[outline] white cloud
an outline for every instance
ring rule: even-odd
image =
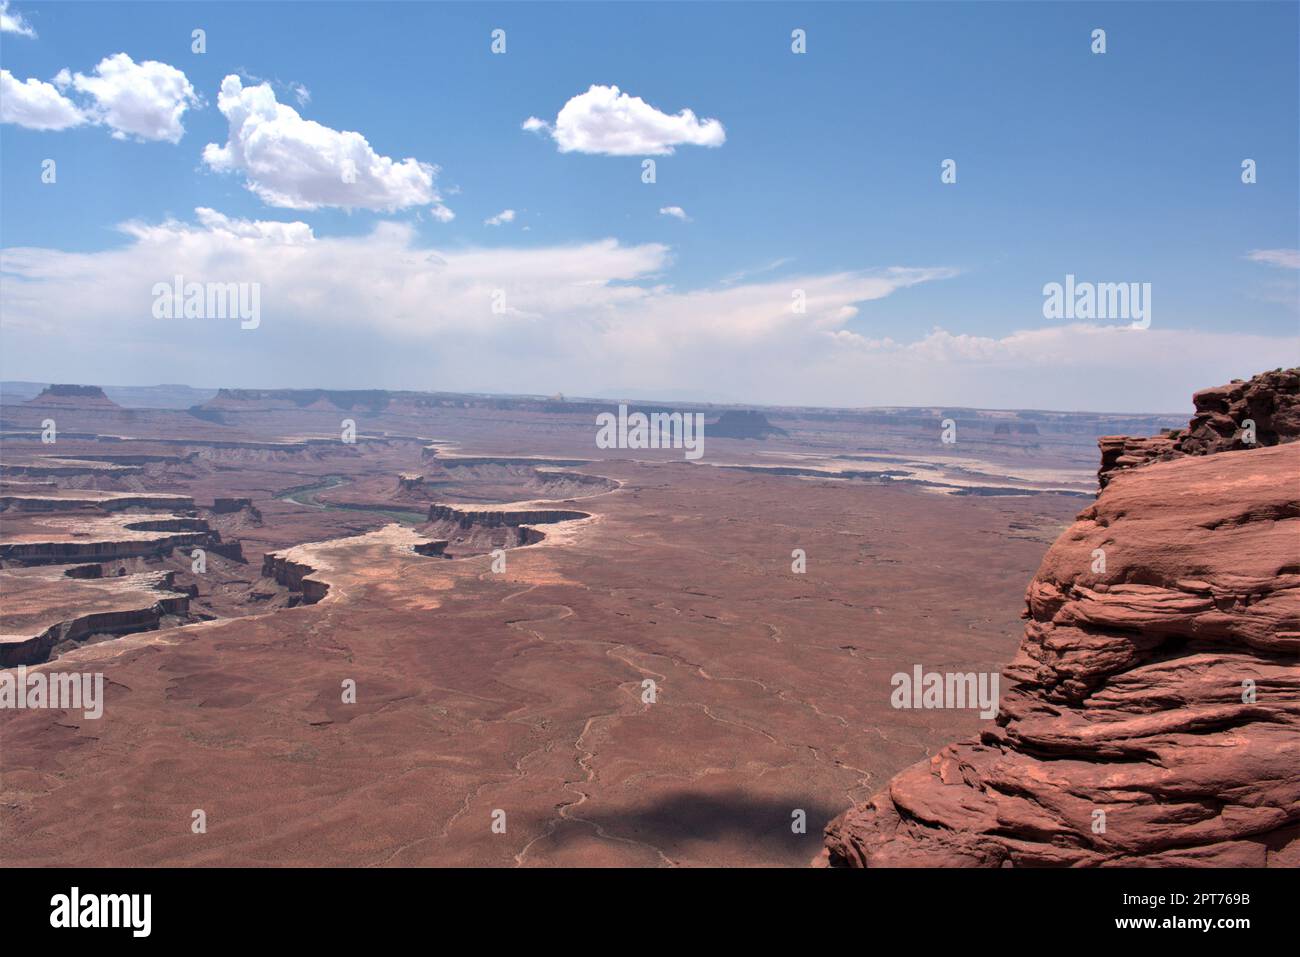
[[[679,219],[684,222],[691,221],[681,206],[668,206],[659,208],[659,214]]]
[[[199,222],[211,232],[251,240],[264,240],[280,244],[303,244],[314,240],[313,230],[307,224],[299,222],[257,221],[230,218],[210,208],[198,207],[195,212]],[[176,232],[177,227],[171,226],[165,232],[172,233]]]
[[[1253,261],[1288,269],[1300,269],[1300,250],[1282,248],[1280,249],[1262,249],[1252,250],[1247,254],[1247,258]]]
[[[516,216],[515,210],[511,209],[506,209],[497,214],[484,220],[484,225],[491,226],[496,226],[508,223],[513,222]]]
[[[0,0],[0,32],[17,34],[31,38],[36,38],[37,34],[33,27],[16,11],[10,12],[9,7],[9,0]]]
[[[592,85],[586,92],[572,97],[560,110],[553,125],[535,117],[529,117],[522,125],[523,130],[549,133],[561,152],[580,152],[617,156],[671,155],[677,145],[721,146],[725,141],[725,131],[721,122],[715,119],[699,120],[691,109],[683,109],[675,115],[665,114],[639,98],[621,92],[617,86]]]
[[[441,203],[437,203],[431,208],[431,212],[434,218],[443,223],[448,223],[455,219],[455,213],[450,209]]]
[[[182,118],[186,110],[200,105],[201,101],[183,72],[165,63],[147,60],[137,64],[124,52],[102,59],[91,76],[78,73],[71,77],[71,86],[94,101],[86,109],[87,114],[112,129],[114,138],[134,137],[141,140],[179,142],[184,133]]]
[[[726,394],[743,401],[850,406],[948,404],[1127,411],[1178,411],[1195,388],[1298,361],[1296,337],[1122,326],[1056,325],[993,336],[966,335],[939,328],[911,333],[872,334],[882,301],[957,275],[947,268],[900,268],[815,274],[682,290],[663,283],[671,252],[664,244],[625,245],[611,239],[554,247],[441,249],[420,244],[415,226],[384,221],[364,236],[316,237],[306,224],[241,220],[201,207],[195,223],[127,224],[127,244],[94,253],[11,247],[0,252],[0,295],[4,299],[2,377],[94,380],[108,367],[123,381],[147,379],[162,361],[177,379],[213,385],[321,385],[544,393],[561,385],[571,394]],[[162,321],[150,317],[150,288],[179,274],[189,281],[260,282],[262,321],[255,333],[218,320]],[[802,290],[806,313],[792,310],[793,291]],[[289,351],[303,360],[288,367],[282,360]]]
[[[229,138],[225,146],[209,143],[202,156],[212,170],[244,172],[247,188],[270,206],[309,210],[324,206],[391,211],[418,205],[432,205],[434,216],[444,222],[451,218],[451,211],[442,206],[434,182],[439,168],[410,157],[399,162],[375,152],[361,133],[336,130],[302,117],[292,107],[279,103],[269,83],[244,88],[239,76],[229,75],[223,80],[217,106],[229,123]]]
[[[0,70],[0,122],[16,124],[26,128],[45,131],[66,129],[86,122],[86,118],[79,108],[53,85],[33,78],[20,82],[7,70]]]

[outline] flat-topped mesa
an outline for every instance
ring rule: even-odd
[[[7,601],[0,615],[0,668],[39,664],[57,656],[61,649],[73,647],[94,636],[117,636],[158,629],[164,625],[192,620],[189,609],[190,595],[174,586],[175,571],[153,572],[103,578],[97,565],[58,571],[28,570],[0,572]],[[85,573],[89,567],[95,569],[95,574]]]
[[[110,400],[99,386],[68,384],[51,384],[40,393],[23,404],[30,406],[38,406],[94,409],[121,410],[120,406]]]
[[[1300,439],[1300,368],[1261,373],[1249,380],[1236,380],[1226,385],[1200,391],[1193,396],[1196,412],[1187,427],[1151,437],[1107,436],[1100,437],[1101,465],[1098,474],[1099,486],[1104,489],[1115,472],[1157,461],[1165,461],[1185,455],[1204,455],[1219,452],[1282,444]]]
[[[405,393],[391,393],[385,390],[274,389],[247,389],[221,388],[213,398],[195,408],[201,412],[303,410],[324,412],[347,411],[382,412],[389,406],[394,396]]]
[[[317,570],[308,565],[293,561],[282,553],[266,553],[264,557],[261,573],[263,577],[272,579],[301,597],[291,601],[291,605],[302,604],[314,604],[324,598],[329,590],[329,583],[308,577]]]
[[[66,384],[53,384],[46,387],[40,395],[55,397],[101,398],[107,398],[101,387],[88,385]]]
[[[36,512],[73,511],[93,509],[105,512],[111,512],[131,509],[172,510],[191,509],[195,506],[192,497],[167,493],[136,493],[93,490],[62,490],[52,487],[48,492],[22,491],[14,493],[0,492],[0,511]]]
[[[722,413],[716,421],[705,425],[706,434],[710,437],[719,438],[754,439],[764,439],[772,435],[783,436],[788,435],[786,430],[773,426],[762,412],[751,410],[730,410]]]
[[[415,553],[427,557],[441,557],[450,559],[452,557],[445,554],[445,550],[450,543],[448,540],[432,540],[428,541],[416,543],[412,546]]]
[[[1097,499],[1050,548],[1027,592],[1027,624],[1017,657],[1007,668],[999,712],[976,739],[954,743],[898,774],[874,798],[841,814],[827,826],[821,863],[833,866],[1300,866],[1300,574],[1300,445],[1295,438],[1296,374],[1291,370],[1197,394],[1198,415],[1184,435],[1170,440],[1169,459],[1126,462],[1113,472]],[[1260,442],[1240,450],[1227,424],[1240,428],[1241,417],[1254,417]]]
[[[176,549],[202,548],[242,562],[241,546],[238,541],[223,542],[221,534],[203,519],[175,513],[140,513],[102,509],[95,512],[31,511],[7,518],[0,540],[0,561],[21,566],[102,562],[124,559],[170,556]]]
[[[74,457],[36,456],[25,461],[13,462],[0,462],[0,475],[11,476],[65,477],[74,476],[94,476],[108,478],[118,478],[130,475],[137,475],[145,471],[141,466],[106,463]]]
[[[255,510],[251,498],[245,497],[216,497],[211,510],[215,514],[226,514],[238,512],[245,509],[251,509]]]

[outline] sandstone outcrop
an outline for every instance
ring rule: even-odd
[[[213,514],[228,514],[238,512],[245,509],[255,510],[250,497],[216,497],[212,509]]]
[[[293,604],[314,604],[324,598],[329,590],[329,584],[322,580],[308,577],[317,570],[310,565],[295,561],[286,554],[276,553],[266,553],[263,560],[262,576],[271,579],[300,596]]]
[[[1287,443],[1300,438],[1300,369],[1278,370],[1261,374],[1247,381],[1237,380],[1229,384],[1197,392],[1193,397],[1196,413],[1186,428],[1176,429],[1151,437],[1104,436],[1100,439],[1101,465],[1098,474],[1100,488],[1105,488],[1115,472],[1155,461],[1165,461],[1186,455],[1199,455]]]
[[[398,475],[398,487],[399,491],[423,491],[425,478],[422,474],[414,473],[403,473]]]
[[[37,664],[50,659],[59,649],[80,643],[95,635],[121,635],[160,628],[166,619],[181,621],[189,619],[189,595],[176,589],[173,572],[152,572],[106,578],[74,568],[63,573],[46,569],[0,570],[0,590],[5,596],[5,605],[0,611],[0,667]]]
[[[1300,451],[1296,369],[1197,393],[1197,418],[1173,436],[1115,444],[1108,436],[1101,445],[1111,453],[1100,496],[1050,548],[1026,594],[1028,624],[995,720],[977,739],[953,744],[895,776],[883,790],[827,825],[821,863],[836,866],[1300,866]],[[1238,433],[1243,417],[1256,420],[1258,443],[1241,447]]]
[[[53,384],[48,386],[38,395],[27,401],[26,405],[36,407],[118,410],[120,406],[110,400],[99,386],[68,384]]]
[[[35,512],[7,520],[0,541],[0,561],[22,565],[67,564],[98,562],[140,557],[169,555],[176,549],[199,547],[217,551],[223,545],[221,536],[202,519],[159,513],[136,514],[120,512],[99,515],[63,512],[45,513]],[[224,543],[225,552],[240,555],[239,543]]]
[[[750,410],[731,410],[722,413],[715,422],[706,423],[705,431],[708,436],[718,438],[757,439],[765,439],[769,436],[784,436],[788,434],[785,430],[772,425],[763,413]]]

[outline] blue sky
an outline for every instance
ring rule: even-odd
[[[128,383],[187,381],[200,385],[433,388],[851,405],[943,404],[1181,411],[1192,389],[1298,360],[1298,25],[1296,4],[870,4],[11,3],[6,13],[30,29],[0,33],[0,64],[17,83],[83,73],[116,53],[180,70],[195,94],[178,119],[179,141],[115,131],[90,89],[54,83],[88,119],[62,130],[0,124],[3,378]],[[247,167],[216,168],[203,151],[232,137],[217,94],[231,74],[245,90],[267,82],[278,103],[334,131],[358,131],[376,155],[438,167],[424,197],[395,209],[340,208],[307,189],[290,205],[250,191]],[[684,143],[657,157],[657,183],[641,183],[641,156],[563,150],[548,132],[520,129],[529,116],[556,127],[559,110],[594,85],[613,86],[671,117],[686,109],[726,130],[720,146]],[[167,279],[179,268],[196,280],[261,282],[263,319],[256,330],[217,320],[160,321],[122,276]],[[1043,318],[1043,286],[1070,273],[1086,281],[1151,283],[1152,326],[1135,334],[1110,322],[1083,329]],[[194,210],[212,209],[231,222],[299,222],[311,228],[313,264],[283,249],[251,252],[223,226],[211,237]],[[476,311],[486,289],[508,293],[507,316]],[[806,314],[788,315],[793,289],[823,290]],[[119,227],[129,222],[176,231],[148,241]],[[506,29],[507,53],[490,53],[491,29]],[[807,30],[807,54],[791,53],[790,31]],[[40,182],[42,160],[57,160],[57,184]],[[1258,163],[1258,183],[1241,184],[1240,162]],[[957,183],[940,183],[940,162],[957,161]],[[1091,53],[1090,31],[1105,28],[1107,52]],[[193,28],[206,30],[207,52],[190,52]],[[342,281],[355,289],[317,296]],[[483,224],[506,209],[513,221]]]

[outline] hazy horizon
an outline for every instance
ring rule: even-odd
[[[288,387],[259,385],[247,386],[198,386],[187,383],[140,383],[75,382],[67,380],[43,381],[7,379],[0,381],[0,389],[17,385],[32,387],[33,394],[44,388],[55,385],[97,386],[107,391],[184,389],[196,392],[242,391],[271,392],[293,391],[356,392],[382,391],[396,393],[411,392],[432,395],[459,395],[523,399],[551,399],[558,395],[570,403],[583,401],[654,403],[678,402],[686,404],[745,407],[759,409],[824,409],[838,411],[863,411],[896,409],[957,408],[994,412],[1002,411],[1165,417],[1185,417],[1191,407],[1189,396],[1186,410],[1159,410],[1143,409],[1109,410],[1076,408],[1072,409],[1022,406],[1016,407],[998,407],[931,402],[925,402],[914,405],[862,405],[858,406],[778,404],[689,397],[685,395],[621,394],[591,395],[560,391],[550,393],[518,392],[496,392],[480,390],[358,388],[319,385]]]

